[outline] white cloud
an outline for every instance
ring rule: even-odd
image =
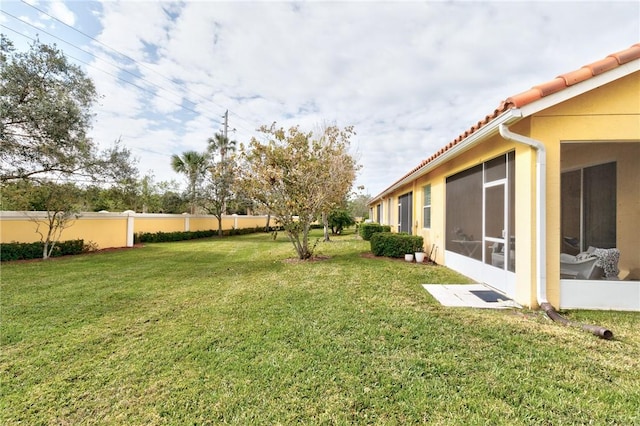
[[[311,130],[320,122],[357,126],[352,148],[363,166],[357,183],[374,196],[485,116],[505,98],[638,42],[640,4],[628,2],[583,2],[579,3],[513,2],[221,2],[214,1],[158,2],[105,1],[96,17],[102,29],[96,34],[99,41],[135,59],[135,63],[94,42],[94,48],[114,58],[135,77],[96,61],[96,66],[142,86],[144,91],[95,69],[88,69],[102,96],[94,131],[97,139],[111,141],[120,135],[141,157],[140,170],[154,169],[157,179],[177,178],[167,165],[171,154],[206,149],[206,139],[222,129],[222,116],[227,108],[232,138],[247,143],[258,126],[276,121],[283,126],[298,124]],[[75,21],[80,27],[86,17],[78,15]]]
[[[206,138],[220,128],[221,115],[227,108],[232,111],[230,125],[237,128],[236,138],[246,143],[257,126],[277,121],[282,125],[299,124],[310,128],[325,120],[342,126],[354,124],[358,133],[354,146],[363,164],[360,181],[373,193],[383,189],[493,110],[503,98],[635,43],[634,30],[615,24],[638,11],[638,5],[587,3],[578,8],[565,4],[527,3],[291,3],[254,2],[248,3],[188,2],[172,9],[173,19],[156,4],[136,4],[135,18],[130,4],[106,4],[102,37],[158,65],[158,73],[185,83],[185,97],[197,103],[192,107],[204,114],[183,124],[176,132],[184,132],[182,149],[204,149]],[[176,112],[174,106],[156,101],[150,105],[167,113]],[[166,88],[167,82],[145,73],[146,79]],[[139,21],[141,15],[154,24],[154,29]]]
[[[149,54],[146,47],[167,43],[167,28],[170,24],[170,18],[163,8],[163,2],[144,2],[122,1],[112,2],[102,2],[103,10],[101,22],[103,29],[97,38],[100,42],[136,60],[141,61],[148,59]]]
[[[76,17],[74,13],[66,6],[64,2],[59,0],[55,0],[48,3],[49,7],[49,13],[53,16],[66,24],[73,27],[76,21]]]

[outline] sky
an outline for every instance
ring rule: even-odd
[[[351,141],[351,152],[361,166],[355,185],[365,187],[359,192],[375,196],[491,112],[506,98],[640,42],[640,1],[625,2],[355,1],[274,2],[270,1],[30,1],[1,0],[0,30],[22,51],[37,37],[42,43],[55,44],[92,78],[100,95],[90,136],[104,148],[119,138],[138,160],[140,175],[153,174],[156,181],[175,180],[185,187],[185,179],[171,170],[170,156],[190,150],[205,152],[208,138],[224,130],[224,112],[228,111],[228,136],[243,144],[260,135],[255,129],[273,123],[285,128],[297,125],[309,132],[323,125],[354,126],[356,134]]]

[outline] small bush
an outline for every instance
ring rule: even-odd
[[[387,225],[382,225],[378,223],[364,223],[359,226],[359,233],[362,238],[366,241],[370,241],[373,234],[383,232],[390,232],[391,227]]]
[[[25,260],[42,258],[44,245],[42,242],[28,243],[11,242],[9,243],[0,244],[0,261]],[[84,241],[80,239],[78,240],[70,240],[56,243],[50,257],[56,257],[68,255],[76,255],[83,252],[84,245]]]
[[[53,256],[76,255],[82,253],[84,248],[84,240],[79,239],[77,240],[70,240],[57,243],[53,251],[58,253],[51,255]]]
[[[85,253],[89,253],[94,252],[99,250],[99,245],[95,242],[90,240],[90,241],[84,244],[83,251]]]
[[[405,254],[423,251],[423,246],[424,242],[423,237],[410,235],[387,232],[381,232],[373,234],[370,241],[372,253],[376,256],[381,256],[397,258],[404,257]]]

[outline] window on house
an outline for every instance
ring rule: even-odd
[[[398,232],[402,232],[410,234],[412,233],[413,211],[413,193],[412,192],[403,195],[398,198],[398,217],[399,221],[398,226]]]
[[[562,232],[562,252],[574,254],[585,250],[590,246],[598,248],[611,248],[616,247],[616,162],[587,167],[562,173],[561,180],[561,192],[562,206],[561,210]]]
[[[515,272],[515,153],[512,151],[449,177],[446,181],[446,234],[445,249],[480,261],[497,268]]]
[[[423,188],[423,197],[424,201],[423,210],[423,228],[431,229],[431,185],[429,184]]]
[[[446,185],[446,249],[453,252],[482,261],[482,251],[481,247],[483,226],[483,166],[481,164],[447,178]]]
[[[376,218],[378,223],[380,224],[384,223],[382,221],[382,204],[377,204],[376,209]]]

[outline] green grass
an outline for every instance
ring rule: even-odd
[[[150,245],[138,249],[94,254],[39,262],[2,264],[1,277],[0,423],[5,424],[314,424],[601,424],[640,425],[640,314],[632,313],[579,311],[565,313],[572,320],[608,326],[617,338],[607,342],[585,332],[552,323],[537,312],[442,308],[421,286],[425,283],[466,283],[466,279],[442,267],[433,267],[392,260],[361,257],[370,245],[349,235],[319,245],[319,253],[330,259],[304,263],[284,261],[295,253],[282,233],[276,242],[267,234]]]

